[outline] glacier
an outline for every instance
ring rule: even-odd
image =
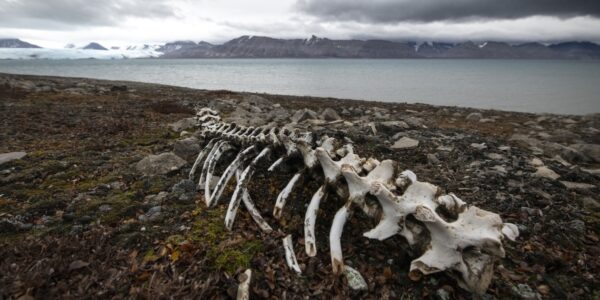
[[[156,47],[128,47],[121,49],[97,50],[86,49],[62,48],[57,49],[47,48],[0,48],[0,59],[13,59],[17,60],[38,59],[124,59],[147,58],[160,57],[163,53],[156,50]]]

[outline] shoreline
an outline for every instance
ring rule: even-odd
[[[0,257],[0,298],[27,296],[51,298],[97,296],[104,297],[151,297],[159,295],[210,298],[235,297],[239,276],[247,268],[253,269],[252,295],[261,298],[296,295],[328,299],[335,297],[411,298],[442,297],[461,299],[473,297],[445,273],[430,274],[415,282],[407,276],[412,253],[406,250],[406,241],[397,236],[381,242],[364,238],[362,234],[375,226],[373,220],[357,212],[344,230],[342,243],[345,260],[367,279],[368,291],[349,290],[346,277],[332,275],[327,243],[330,225],[341,200],[331,197],[321,205],[316,231],[320,252],[314,257],[305,256],[302,245],[295,248],[303,274],[300,278],[286,266],[281,241],[284,232],[293,234],[295,243],[302,243],[302,217],[307,203],[319,184],[309,178],[293,193],[282,221],[270,216],[276,196],[296,170],[284,167],[274,176],[261,165],[249,189],[267,222],[277,230],[270,234],[262,233],[247,212],[240,209],[233,232],[224,229],[225,202],[208,211],[200,194],[185,180],[198,151],[208,143],[188,123],[196,107],[209,107],[220,112],[225,121],[254,127],[270,123],[352,140],[360,156],[396,160],[399,168],[412,170],[422,179],[457,195],[466,202],[499,214],[505,222],[516,223],[522,235],[516,241],[503,243],[507,256],[498,260],[486,299],[578,298],[589,299],[597,298],[600,267],[600,198],[600,114],[580,115],[539,114],[429,105],[248,93],[219,90],[202,90],[148,83],[0,73],[0,154],[23,151],[19,158],[0,163]],[[186,162],[166,173],[142,174],[136,166],[146,157],[169,152]],[[410,146],[397,142],[409,140]]]
[[[489,108],[481,108],[461,106],[444,105],[440,105],[417,102],[394,102],[371,100],[319,96],[299,95],[294,95],[270,93],[242,91],[238,91],[225,89],[203,89],[174,85],[148,82],[124,80],[112,80],[87,77],[54,76],[48,75],[22,74],[8,73],[0,72],[0,78],[4,77],[11,78],[9,77],[20,78],[26,80],[34,80],[41,81],[45,80],[72,81],[79,81],[99,84],[128,85],[150,88],[153,86],[176,89],[189,90],[201,92],[223,92],[244,95],[254,95],[272,98],[283,98],[287,101],[297,102],[310,101],[333,101],[350,105],[354,103],[366,105],[373,104],[388,106],[392,106],[396,105],[426,109],[443,109],[475,112],[479,112],[513,114],[528,116],[540,116],[544,115],[551,116],[556,116],[583,117],[591,115],[600,114],[600,112],[593,112],[586,114],[570,114],[539,112],[529,112],[505,110]]]

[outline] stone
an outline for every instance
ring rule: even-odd
[[[483,118],[481,113],[474,112],[472,113],[471,113],[466,116],[466,120],[473,121],[478,121]]]
[[[410,127],[406,122],[402,121],[384,121],[378,123],[379,127],[383,130],[387,130],[392,131],[390,130],[405,129],[409,129]]]
[[[586,226],[584,221],[576,219],[577,220],[571,220],[573,221],[569,222],[569,227],[575,231],[582,234],[585,233]]]
[[[292,117],[291,118],[292,122],[299,123],[305,120],[313,119],[317,119],[317,113],[312,110],[308,109],[301,109],[297,111],[296,111]]]
[[[186,161],[178,156],[171,152],[167,152],[157,155],[150,155],[146,157],[137,163],[136,166],[137,171],[145,175],[163,175],[178,170],[186,164]]]
[[[488,147],[484,144],[486,143],[479,143],[481,144],[475,143],[473,143],[469,146],[471,147],[479,150],[483,150],[484,149]]]
[[[155,206],[151,208],[143,215],[140,215],[138,218],[140,221],[145,222],[158,220],[162,215],[162,207],[160,206]]]
[[[439,164],[440,162],[441,161],[437,158],[436,154],[429,153],[428,155],[427,153],[427,159],[429,163],[434,164]]]
[[[535,176],[540,177],[547,178],[553,180],[555,180],[559,178],[561,176],[549,168],[545,166],[539,166],[534,174]]]
[[[320,116],[320,118],[326,121],[332,121],[341,120],[341,118],[337,112],[333,109],[331,108],[327,108],[325,109],[324,109]]]
[[[504,159],[504,156],[500,154],[496,153],[487,153],[486,156],[487,157],[490,159],[495,160],[500,160]]]
[[[193,137],[186,138],[176,141],[173,148],[173,152],[178,156],[188,161],[194,160],[200,151],[200,145],[197,138]]]
[[[27,153],[25,152],[9,152],[11,153],[6,153],[0,154],[0,165],[14,160],[21,159],[27,155]]]
[[[162,191],[157,194],[151,195],[149,195],[144,198],[145,202],[154,205],[161,205],[167,198],[169,194],[167,192],[163,191]]]
[[[597,163],[600,163],[600,145],[598,144],[574,144],[569,147],[578,151],[590,160]]]
[[[104,204],[99,207],[99,211],[103,212],[107,212],[111,210],[112,210],[111,206],[107,204]]]
[[[402,137],[402,138],[396,141],[391,147],[393,149],[408,149],[417,147],[419,145],[419,141],[408,137]]]
[[[541,299],[541,295],[538,293],[532,290],[530,286],[526,284],[518,284],[517,286],[513,286],[512,289],[513,293],[521,299],[526,300],[534,300]]]
[[[197,123],[195,119],[196,118],[190,117],[192,118],[186,118],[170,124],[168,126],[170,129],[176,132],[180,132],[195,127]]]
[[[347,280],[348,284],[349,287],[354,290],[367,290],[368,286],[365,280],[361,274],[356,270],[346,265],[345,267],[344,265],[344,272],[343,272]]]
[[[559,181],[568,189],[578,189],[585,190],[595,188],[596,186],[592,184],[582,183],[573,182],[565,181]]]
[[[600,209],[600,203],[594,199],[590,197],[584,197],[582,200],[582,205],[584,209],[591,211],[595,210]]]
[[[530,165],[538,167],[539,166],[543,166],[544,164],[542,160],[538,158],[534,158],[530,161]]]

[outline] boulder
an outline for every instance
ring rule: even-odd
[[[146,157],[137,163],[136,166],[137,171],[145,175],[161,175],[169,173],[178,170],[186,164],[186,161],[178,156],[171,152],[168,152],[157,155],[150,155]]]
[[[195,118],[191,117],[192,118],[186,118],[170,124],[168,126],[170,129],[176,132],[179,132],[195,127],[197,123],[196,122]]]
[[[28,154],[25,152],[9,152],[11,153],[6,153],[0,154],[0,165],[11,161],[14,160],[20,159],[26,156]]]
[[[291,118],[292,121],[296,123],[302,122],[302,121],[310,119],[317,119],[317,113],[312,110],[308,109],[302,109],[297,111],[296,111],[292,117]]]
[[[193,137],[189,137],[181,140],[176,141],[174,145],[173,152],[178,156],[188,161],[193,160],[197,156],[200,151],[200,146],[197,138]]]
[[[326,121],[332,121],[341,120],[341,118],[337,112],[333,109],[331,108],[327,108],[325,109],[324,109],[320,116],[320,118]]]

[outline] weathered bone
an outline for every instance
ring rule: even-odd
[[[224,172],[212,193],[205,190],[208,206],[215,206],[234,171],[238,179],[236,187],[228,207],[225,223],[230,230],[241,201],[261,229],[268,232],[272,230],[259,213],[248,192],[247,186],[259,162],[272,150],[285,150],[285,154],[274,162],[267,170],[271,173],[280,165],[295,157],[300,157],[305,165],[290,180],[278,196],[273,213],[276,218],[280,218],[282,210],[295,185],[304,174],[313,175],[321,171],[325,181],[311,199],[305,215],[304,238],[308,256],[316,255],[316,241],[314,229],[320,202],[324,200],[329,192],[335,192],[347,202],[335,214],[329,236],[332,265],[335,274],[348,269],[344,264],[341,243],[343,228],[351,214],[353,206],[360,208],[367,216],[380,218],[378,225],[363,235],[368,238],[382,240],[396,234],[403,236],[414,249],[428,249],[411,262],[410,275],[414,277],[444,271],[453,271],[460,286],[475,293],[484,293],[492,277],[494,257],[504,257],[503,238],[514,240],[519,234],[516,225],[502,222],[498,215],[467,204],[453,194],[442,195],[438,187],[426,182],[420,182],[412,171],[405,170],[395,178],[395,163],[391,160],[379,161],[373,158],[364,159],[355,154],[350,139],[343,138],[348,143],[337,148],[336,140],[325,136],[316,141],[312,133],[286,127],[279,129],[270,125],[253,128],[222,122],[215,111],[208,109],[200,109],[196,117],[201,126],[201,134],[206,138],[213,138],[198,156],[190,173],[190,179],[204,158],[201,176],[206,189],[220,155],[230,147],[260,145],[265,147],[245,168],[241,167],[254,151],[251,146],[242,151]],[[300,269],[294,255],[291,236],[287,235],[283,242],[289,267],[300,274]],[[450,222],[436,211],[440,208],[456,217]],[[374,196],[378,204],[366,203],[367,194]],[[397,196],[397,186],[403,193]]]
[[[225,224],[227,229],[231,230],[233,225],[239,204],[242,197],[242,194],[245,190],[249,180],[250,180],[255,170],[255,168],[259,161],[265,157],[271,150],[268,146],[262,150],[258,155],[246,168],[239,177],[237,185],[235,190],[230,201],[225,220]]]
[[[254,150],[256,146],[252,145],[240,152],[223,173],[215,187],[209,201],[207,206],[211,207],[217,204],[227,184],[237,169],[239,169],[244,162],[250,155]]]
[[[317,215],[320,203],[323,200],[327,197],[328,190],[326,185],[322,185],[313,196],[310,202],[306,212],[304,226],[305,242],[305,246],[307,255],[311,257],[315,256],[317,252],[316,245],[316,239],[314,229]]]
[[[277,219],[281,218],[282,211],[293,188],[297,182],[301,177],[305,171],[304,169],[295,174],[290,180],[286,186],[280,193],[277,198],[273,213],[274,217],[278,218]]]
[[[209,163],[206,172],[205,186],[204,190],[205,194],[205,203],[210,206],[212,194],[210,190],[210,184],[212,180],[212,175],[219,160],[222,154],[230,150],[235,149],[229,143],[225,142],[216,150],[212,159]]]
[[[283,245],[285,252],[286,261],[288,266],[289,267],[297,273],[300,274],[302,273],[301,269],[297,261],[294,251],[293,247],[293,243],[291,234],[286,236],[283,240]]]

